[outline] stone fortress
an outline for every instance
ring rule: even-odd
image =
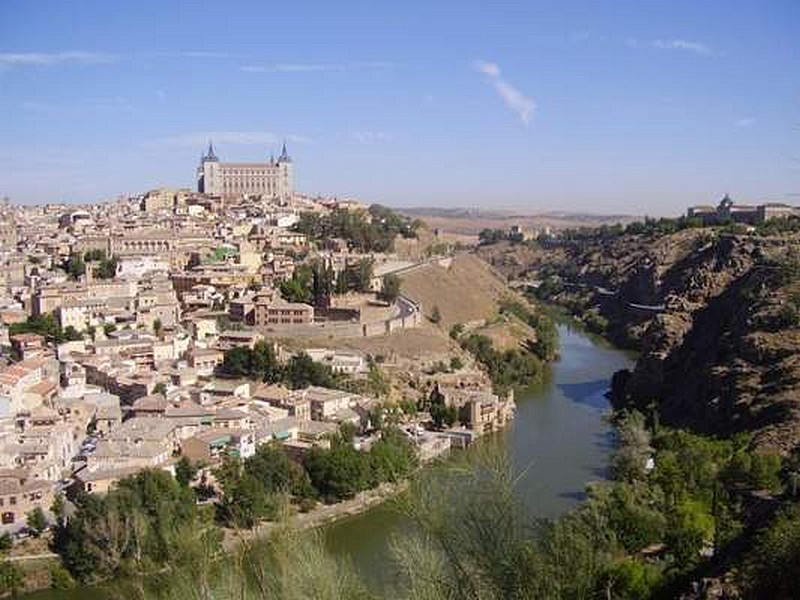
[[[208,149],[201,159],[201,163],[197,170],[197,192],[227,198],[246,196],[261,196],[283,200],[289,200],[293,194],[293,164],[284,142],[281,153],[277,160],[272,157],[264,163],[221,162],[214,152],[213,144],[209,142]]]

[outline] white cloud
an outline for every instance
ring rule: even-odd
[[[736,120],[734,123],[735,126],[741,128],[749,128],[756,124],[756,119],[749,117],[744,117]]]
[[[500,70],[497,64],[495,63],[479,60],[474,63],[475,69],[480,72],[490,77],[500,77]]]
[[[528,97],[521,91],[509,83],[502,77],[500,69],[496,63],[481,60],[477,60],[473,66],[476,71],[483,74],[509,109],[516,113],[524,125],[529,125],[534,115],[536,108],[536,104],[534,100]]]
[[[46,53],[35,52],[33,53],[0,53],[0,65],[9,66],[51,66],[61,64],[98,64],[114,62],[117,58],[114,54],[80,51],[66,51],[68,52]]]
[[[357,142],[365,144],[380,143],[390,142],[394,140],[394,136],[390,133],[381,131],[357,131],[351,133],[349,137]]]
[[[180,56],[188,58],[212,59],[221,58],[234,58],[240,56],[238,55],[227,52],[215,51],[186,51],[179,53]]]
[[[252,73],[306,73],[329,72],[361,71],[366,70],[385,70],[392,67],[392,63],[386,62],[353,62],[351,63],[279,63],[267,65],[247,65],[240,67],[240,71]]]
[[[629,39],[625,41],[629,47],[636,48],[649,48],[663,50],[674,50],[691,52],[701,56],[713,56],[716,52],[707,44],[700,42],[681,39],[657,39],[644,42],[634,39]]]
[[[192,132],[175,136],[166,137],[155,140],[153,144],[159,146],[195,148],[204,146],[211,140],[214,144],[227,145],[257,145],[264,146],[277,145],[285,140],[292,143],[310,143],[310,139],[304,136],[290,134],[283,136],[271,132],[259,131],[209,131],[205,132]]]

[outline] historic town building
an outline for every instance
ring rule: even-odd
[[[210,142],[207,152],[203,155],[197,174],[199,192],[223,197],[260,196],[288,200],[293,195],[293,165],[284,143],[281,154],[276,161],[273,157],[262,163],[225,163],[220,161],[214,152],[213,146]]]

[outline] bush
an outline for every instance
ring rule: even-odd
[[[76,583],[72,576],[70,575],[69,571],[59,564],[57,564],[50,567],[50,587],[57,590],[67,590],[75,587]]]

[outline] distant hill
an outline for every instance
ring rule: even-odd
[[[457,208],[413,207],[394,209],[399,213],[423,220],[431,230],[438,230],[441,235],[467,242],[476,240],[479,232],[483,229],[507,229],[514,225],[530,230],[548,228],[557,230],[570,228],[599,226],[605,224],[628,223],[638,219],[630,215],[600,215],[554,211],[538,213],[515,210],[488,210]]]

